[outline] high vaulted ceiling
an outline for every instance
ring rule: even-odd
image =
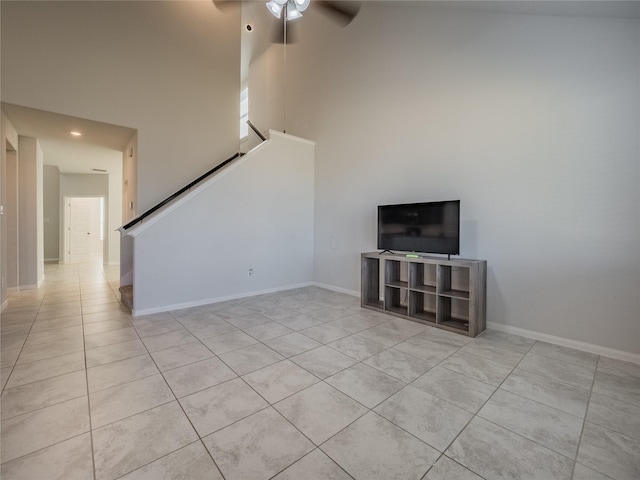
[[[92,169],[105,169],[123,150],[134,133],[135,129],[9,104],[1,103],[3,109],[20,135],[37,137],[45,154],[45,164],[58,166],[63,173],[95,173]],[[640,1],[486,1],[482,0],[462,1],[453,0],[435,1],[409,1],[399,0],[393,3],[399,5],[428,5],[439,8],[463,9],[497,13],[632,18],[640,18]],[[274,29],[278,27],[278,21],[270,16],[262,0],[244,2],[242,21],[242,80],[246,81],[249,63],[271,45]],[[72,137],[69,132],[75,129],[83,132],[82,137]],[[367,3],[387,3],[374,1],[362,2],[365,7]],[[252,32],[246,29],[247,24],[253,25]]]

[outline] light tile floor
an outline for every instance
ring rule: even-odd
[[[13,294],[2,316],[1,477],[5,479],[169,479],[421,479],[426,480],[479,479],[640,479],[640,366],[490,330],[475,340],[360,308],[357,298],[311,287],[134,319],[120,308],[116,294],[118,270],[88,265],[46,265],[46,284],[40,289]]]

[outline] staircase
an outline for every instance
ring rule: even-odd
[[[232,157],[139,217],[121,228],[121,300],[136,316],[212,303],[224,300],[309,285],[313,274],[313,239],[314,143],[309,141],[270,130],[270,138],[245,154]]]
[[[133,310],[133,285],[124,285],[119,288],[120,293],[121,297],[121,302],[123,306],[125,306],[131,313]]]

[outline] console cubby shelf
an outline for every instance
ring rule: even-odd
[[[395,254],[371,252],[361,254],[362,277],[361,288],[361,307],[382,311],[418,322],[474,337],[486,329],[486,260],[450,259],[429,256],[407,257],[405,253],[400,252]]]

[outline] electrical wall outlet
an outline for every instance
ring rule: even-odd
[[[252,268],[251,267],[248,271],[248,277],[253,277],[254,273],[254,269]]]

